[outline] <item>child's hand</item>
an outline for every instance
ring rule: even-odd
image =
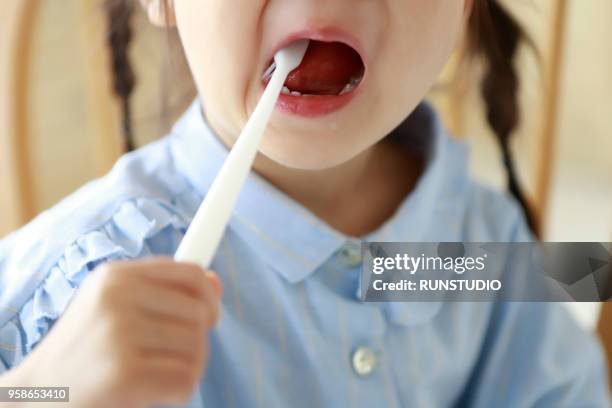
[[[16,370],[22,386],[69,386],[71,405],[91,407],[125,406],[130,407],[147,407],[154,404],[178,404],[186,402],[195,388],[205,368],[208,358],[208,333],[219,318],[219,302],[222,291],[221,283],[217,276],[194,265],[174,262],[168,259],[154,259],[145,261],[110,263],[100,267],[88,277],[64,314],[47,336]]]

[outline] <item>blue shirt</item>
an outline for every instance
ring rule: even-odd
[[[575,324],[561,304],[494,303],[361,303],[358,298],[361,241],[525,241],[531,239],[518,206],[508,197],[480,186],[468,177],[468,147],[448,136],[431,107],[424,103],[391,136],[400,146],[422,153],[427,165],[413,192],[401,204],[394,215],[377,230],[362,237],[350,237],[336,231],[256,173],[249,176],[212,266],[224,283],[221,322],[212,333],[209,367],[188,407],[338,407],[438,407],[461,406],[487,407],[609,407],[605,361],[598,343]],[[167,137],[122,158],[108,175],[87,185],[0,243],[0,372],[17,364],[36,346],[60,316],[86,275],[103,261],[140,258],[154,254],[172,255],[228,152],[206,124],[196,101]]]

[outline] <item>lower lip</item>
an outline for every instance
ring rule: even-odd
[[[277,109],[285,113],[305,117],[316,117],[330,114],[339,110],[347,105],[358,95],[359,87],[348,94],[340,95],[326,95],[298,96],[281,94],[276,105]]]

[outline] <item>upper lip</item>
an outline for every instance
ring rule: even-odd
[[[296,30],[290,33],[283,38],[266,56],[265,65],[264,70],[268,68],[276,53],[294,41],[302,39],[307,39],[325,42],[341,42],[353,48],[360,56],[365,67],[367,67],[367,56],[360,40],[353,35],[346,31],[336,27],[328,26],[329,27]]]

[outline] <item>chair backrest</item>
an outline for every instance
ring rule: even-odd
[[[103,0],[68,0],[54,1],[32,0],[4,0],[0,9],[0,184],[0,237],[18,227],[86,182],[106,173],[123,151],[119,103],[112,91],[109,52],[107,41],[108,21]],[[163,135],[194,96],[180,47],[174,47],[176,33],[156,29],[148,23],[144,12],[138,6],[133,21],[135,32],[130,51],[138,81],[132,100],[132,115],[137,144],[142,145]],[[165,89],[162,79],[173,84]]]
[[[5,0],[0,10],[0,61],[4,61],[0,65],[0,184],[2,192],[0,196],[0,235],[21,225],[27,218],[29,211],[29,199],[28,176],[24,162],[26,158],[23,135],[25,131],[26,122],[23,111],[25,90],[28,84],[24,76],[24,69],[27,64],[28,31],[27,27],[31,25],[35,14],[35,7],[28,7],[25,2],[18,0]]]
[[[108,74],[106,69],[108,56],[103,45],[104,37],[104,22],[101,14],[96,12],[99,2],[95,0],[66,0],[59,2],[4,0],[0,13],[0,179],[2,186],[0,197],[0,236],[20,226],[55,201],[89,179],[108,170],[121,152],[117,129],[117,114],[110,91]],[[75,137],[75,128],[84,137]],[[59,85],[73,81],[65,89]],[[65,26],[56,25],[60,19],[65,22]],[[63,152],[70,152],[70,160],[62,160],[68,156]],[[91,48],[85,44],[100,44]],[[48,29],[52,24],[59,28]]]

